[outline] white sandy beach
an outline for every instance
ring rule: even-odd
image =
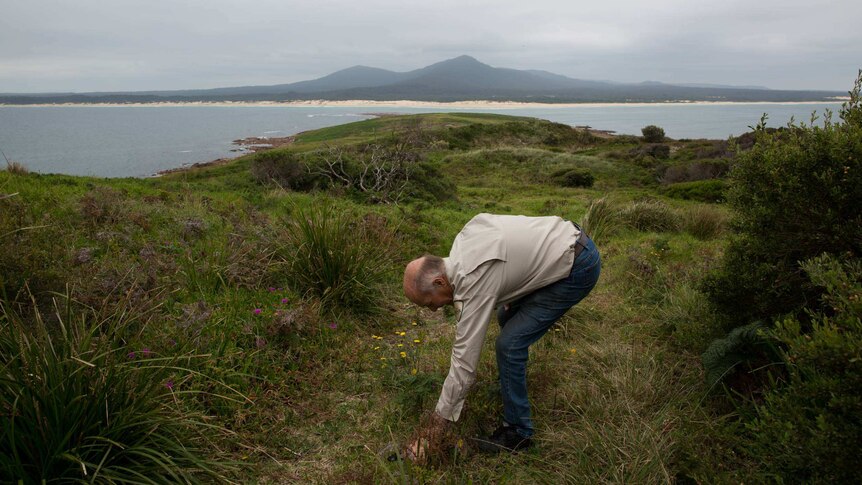
[[[142,103],[71,103],[18,105],[0,104],[0,107],[52,107],[75,106],[104,107],[154,107],[177,106],[249,107],[275,106],[292,107],[332,107],[365,108],[414,108],[463,110],[478,109],[533,109],[576,108],[583,107],[587,108],[623,106],[640,107],[660,105],[664,106],[709,105],[800,105],[838,103],[845,101],[850,98],[842,97],[827,101],[769,102],[697,101],[638,102],[626,103],[536,103],[501,101],[472,101],[438,102],[404,100],[392,101],[358,100],[344,100],[338,101],[328,100],[234,102],[230,101],[206,102],[164,102]]]

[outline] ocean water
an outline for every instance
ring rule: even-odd
[[[231,141],[247,137],[284,137],[304,131],[372,118],[371,112],[408,114],[449,111],[495,113],[542,118],[574,126],[583,125],[624,134],[639,134],[642,127],[651,124],[663,127],[668,136],[674,138],[724,138],[746,132],[767,113],[769,126],[783,126],[793,117],[798,121],[808,121],[813,111],[822,116],[827,109],[837,113],[841,103],[803,104],[724,104],[588,105],[573,107],[482,109],[383,107],[366,108],[344,107],[257,106],[72,106],[26,107],[0,106],[0,148],[8,159],[21,162],[33,172],[112,177],[146,177],[163,170],[242,154]]]

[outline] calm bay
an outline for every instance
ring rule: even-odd
[[[241,155],[232,140],[248,137],[283,137],[309,130],[367,119],[380,112],[398,114],[444,112],[477,112],[536,117],[576,126],[588,125],[595,129],[614,131],[621,134],[639,134],[642,127],[651,124],[661,126],[669,137],[722,139],[745,132],[758,123],[763,114],[768,114],[768,126],[784,126],[792,117],[799,121],[808,121],[814,111],[822,118],[826,110],[838,113],[841,103],[825,103],[633,104],[576,105],[539,107],[532,105],[505,108],[377,106],[371,107],[272,105],[236,105],[46,106],[0,106],[0,148],[8,159],[21,162],[33,172],[110,177],[147,177],[160,171],[195,163]]]

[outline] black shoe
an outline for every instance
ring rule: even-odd
[[[488,453],[498,453],[502,451],[507,451],[512,452],[524,450],[532,446],[532,439],[524,437],[518,434],[514,426],[499,426],[490,437],[476,439],[477,446],[482,451]]]

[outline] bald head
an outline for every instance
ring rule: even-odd
[[[445,265],[442,258],[431,255],[426,255],[408,263],[404,273],[403,286],[405,294],[410,301],[418,305],[434,309],[445,304],[451,303],[453,291],[445,272]]]

